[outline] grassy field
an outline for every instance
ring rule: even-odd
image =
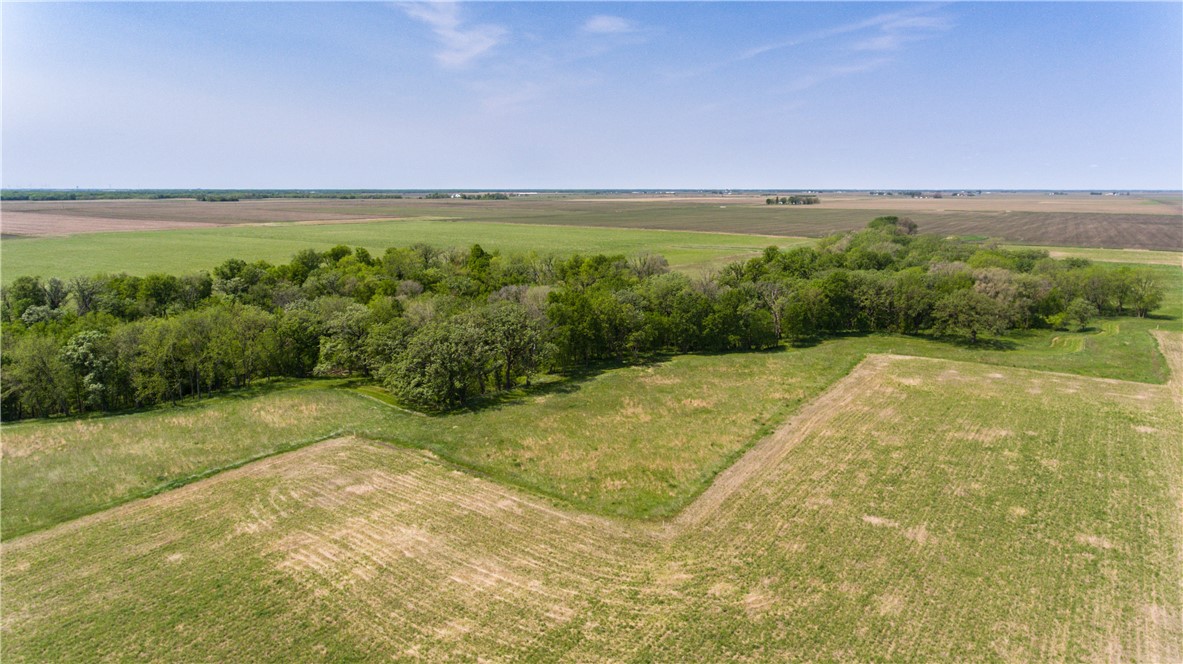
[[[1057,259],[1070,258],[1081,258],[1099,262],[1112,262],[1129,264],[1183,266],[1183,252],[1158,250],[1120,249],[1103,249],[1093,248],[1026,245],[1003,245],[1009,249],[1038,249],[1048,251],[1050,256]]]
[[[630,256],[645,252],[663,254],[675,268],[693,271],[721,266],[729,262],[752,256],[769,245],[792,246],[810,241],[802,238],[769,238],[720,233],[614,230],[599,228],[568,228],[514,224],[457,222],[436,219],[339,224],[255,225],[195,229],[91,234],[63,237],[9,239],[0,244],[4,282],[26,275],[63,277],[125,271],[141,275],[153,272],[179,273],[211,269],[230,257],[284,263],[303,248],[326,249],[336,245],[362,246],[380,255],[386,248],[426,243],[439,247],[467,247],[479,242],[486,250],[525,253],[543,246],[546,254],[565,255],[576,253],[618,253]]]
[[[219,661],[291,661],[368,659],[613,661],[838,660],[1177,661],[1183,654],[1180,521],[1183,423],[1172,388],[946,361],[873,356],[746,455],[675,519],[657,523],[618,520],[570,511],[415,452],[352,439],[321,443],[4,544],[4,651],[8,661],[88,661],[114,658],[171,659],[180,651]]]
[[[129,415],[21,423],[2,426],[3,454],[0,460],[0,528],[4,539],[9,539],[152,493],[215,470],[294,448],[336,433],[345,423],[357,425],[388,415],[388,409],[324,383],[294,387],[275,386],[261,394],[247,392]]]

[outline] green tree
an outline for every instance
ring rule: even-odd
[[[5,354],[5,370],[2,390],[6,401],[15,400],[23,410],[37,417],[41,417],[69,411],[70,380],[69,369],[61,358],[58,344],[52,337],[35,334],[26,334],[15,341]]]
[[[224,348],[229,348],[230,365],[238,386],[244,386],[257,377],[263,375],[269,363],[266,351],[266,339],[275,319],[271,314],[257,307],[249,305],[234,305],[226,310],[229,320],[229,325],[221,325],[214,329],[211,342],[220,342]]]
[[[61,358],[71,371],[72,379],[72,390],[79,411],[107,407],[108,402],[106,385],[113,368],[113,359],[107,346],[107,335],[99,330],[84,330],[71,337],[61,348]]]
[[[388,366],[383,372],[387,388],[401,399],[418,406],[435,410],[443,410],[463,406],[480,388],[493,352],[472,317],[458,316],[447,322],[429,324],[417,331],[409,340],[406,348],[397,361]]]
[[[1137,317],[1145,317],[1152,311],[1160,306],[1165,296],[1165,289],[1156,274],[1150,269],[1141,268],[1134,271],[1130,279],[1130,305]]]
[[[530,316],[525,306],[519,303],[502,300],[491,304],[482,310],[481,317],[485,339],[501,373],[500,386],[506,390],[512,389],[515,378],[522,375],[528,384],[531,375],[537,371],[545,359],[547,349],[543,331],[537,320]]]
[[[4,298],[12,320],[20,319],[28,308],[32,306],[48,306],[48,300],[45,289],[39,277],[22,276],[17,278],[8,286],[4,290]]]
[[[1006,328],[1008,317],[1004,307],[991,297],[971,289],[963,289],[948,294],[937,302],[933,312],[934,330],[939,334],[958,334],[968,336],[971,343],[976,343],[980,333],[1001,334]]]
[[[314,371],[317,375],[328,376],[333,375],[368,374],[371,369],[366,356],[365,343],[372,320],[372,314],[368,308],[352,302],[343,310],[335,314],[326,321],[320,342],[319,359]]]
[[[99,295],[102,289],[101,281],[92,277],[73,277],[68,284],[69,293],[73,298],[77,314],[82,317],[96,308]]]
[[[269,349],[268,354],[272,361],[276,373],[286,376],[305,377],[312,375],[318,361],[320,349],[320,339],[324,329],[324,323],[314,312],[305,306],[282,309],[277,312],[275,323],[266,342]]]
[[[1071,302],[1065,310],[1065,319],[1076,323],[1078,331],[1086,328],[1089,322],[1095,318],[1099,313],[1095,305],[1084,298],[1078,297]]]

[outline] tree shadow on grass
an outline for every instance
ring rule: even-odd
[[[440,417],[458,413],[472,413],[497,410],[522,403],[528,399],[558,395],[574,394],[580,391],[585,383],[607,372],[624,368],[657,366],[667,362],[675,356],[654,354],[641,357],[632,362],[618,361],[601,361],[588,366],[566,369],[548,376],[541,382],[536,382],[528,386],[520,385],[509,391],[502,391],[475,396],[462,408],[450,411],[444,411],[428,414]]]
[[[1180,316],[1171,315],[1160,313],[1150,313],[1143,318],[1147,320],[1166,321],[1175,321],[1180,320]]]
[[[200,395],[188,395],[176,402],[168,401],[144,406],[105,411],[91,411],[83,413],[61,414],[48,417],[35,418],[31,417],[17,420],[0,420],[4,428],[26,423],[47,423],[102,420],[115,417],[201,408],[219,402],[249,400],[273,393],[299,389],[322,389],[347,386],[362,379],[311,378],[273,377],[275,378],[257,379],[248,386],[204,392]]]

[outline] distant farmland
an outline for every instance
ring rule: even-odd
[[[1093,247],[1183,250],[1183,215],[1176,195],[1132,197],[1097,197],[1085,195],[1053,197],[1030,194],[1002,194],[971,198],[915,199],[823,194],[820,206],[769,206],[755,196],[582,197],[568,196],[521,197],[506,201],[410,200],[345,200],[285,199],[217,203],[188,200],[156,200],[60,202],[5,202],[3,232],[7,237],[54,235],[117,230],[140,230],[248,224],[304,222],[315,223],[425,217],[553,225],[678,230],[815,237],[863,227],[871,217],[890,214],[911,216],[925,233],[998,238],[1013,243]]]
[[[602,253],[632,256],[642,253],[662,254],[674,268],[693,271],[720,267],[729,262],[748,258],[772,244],[786,247],[811,241],[802,238],[766,237],[736,234],[541,226],[519,224],[463,222],[434,219],[358,223],[250,225],[9,239],[1,244],[4,283],[24,275],[63,277],[124,272],[141,275],[153,272],[178,273],[211,269],[230,257],[284,263],[303,248],[325,250],[336,245],[361,246],[380,255],[386,248],[425,243],[441,248],[454,247],[465,249],[478,242],[487,250],[518,253],[536,252],[539,256]]]

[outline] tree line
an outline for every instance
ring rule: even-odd
[[[781,196],[766,198],[766,205],[811,205],[820,203],[820,198],[815,195],[792,195],[787,197]]]
[[[1,189],[0,201],[54,201],[143,199],[152,200],[190,198],[203,201],[220,201],[258,200],[280,198],[328,199],[404,199],[404,193],[385,190],[220,190],[194,189],[73,189],[65,190],[43,189]]]
[[[467,251],[423,245],[388,249],[379,258],[363,248],[340,246],[325,251],[303,250],[284,265],[229,259],[209,272],[184,275],[100,275],[67,279],[20,277],[0,291],[2,336],[0,410],[5,419],[127,409],[204,395],[269,377],[360,376],[379,381],[407,404],[434,411],[462,407],[478,396],[527,384],[537,373],[578,368],[601,362],[633,362],[655,353],[747,351],[851,332],[885,332],[955,336],[976,344],[981,336],[1019,328],[1085,326],[1098,315],[1146,315],[1160,304],[1165,293],[1153,270],[1099,265],[1080,259],[1053,260],[1042,250],[1010,250],[917,234],[915,224],[895,217],[880,217],[862,231],[831,236],[811,247],[769,248],[757,257],[697,277],[671,271],[661,256],[499,254],[474,245]]]

